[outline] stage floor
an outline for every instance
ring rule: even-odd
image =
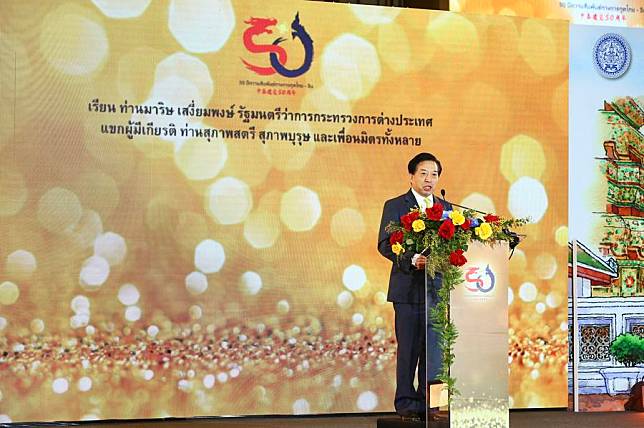
[[[125,428],[146,427],[183,428],[294,428],[376,428],[378,418],[393,416],[390,414],[371,416],[331,416],[291,417],[255,417],[233,418],[210,418],[126,421],[105,421],[89,423],[73,424],[76,426],[98,428]],[[618,412],[589,412],[576,414],[562,410],[533,410],[529,411],[512,411],[510,415],[510,428],[566,428],[570,427],[599,428],[617,428],[644,427],[644,413]],[[11,427],[34,426],[25,424],[11,425]]]

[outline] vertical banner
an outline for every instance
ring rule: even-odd
[[[533,218],[525,232],[529,235],[510,261],[509,314],[510,405],[514,407],[560,407],[566,404],[566,315],[568,26],[568,22],[303,1],[215,0],[135,0],[128,2],[70,0],[63,2],[3,0],[0,9],[0,421],[31,421],[392,411],[395,385],[395,343],[392,306],[386,298],[391,263],[375,250],[383,202],[409,190],[408,160],[421,151],[433,152],[444,164],[440,184],[450,201],[501,215]]]
[[[569,314],[575,304],[579,322],[578,386],[570,383],[569,394],[575,386],[579,395],[579,408],[583,411],[599,411],[622,410],[634,383],[644,375],[642,355],[644,348],[644,262],[642,246],[644,235],[643,138],[644,112],[644,59],[641,48],[644,44],[644,35],[641,30],[603,27],[571,26],[570,47],[570,238],[578,240],[577,266],[578,276],[574,281],[569,270],[569,294],[576,286],[577,302],[569,301]]]

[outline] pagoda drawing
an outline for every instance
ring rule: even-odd
[[[600,112],[610,130],[610,139],[603,143],[607,159],[602,161],[608,186],[606,212],[603,216],[605,220],[605,234],[600,243],[600,250],[604,257],[610,257],[616,261],[618,276],[610,283],[609,295],[626,297],[633,296],[644,296],[644,251],[642,247],[644,235],[644,137],[640,131],[644,123],[644,108],[632,97],[624,97],[611,102],[604,102],[604,109]]]
[[[644,98],[624,96],[611,101],[604,101],[599,113],[599,141],[605,153],[597,153],[597,159],[606,184],[605,211],[596,213],[603,221],[597,246],[577,241],[577,277],[572,281],[572,242],[569,246],[568,321],[569,341],[569,394],[573,393],[572,374],[573,348],[572,344],[573,286],[577,291],[576,307],[579,325],[578,386],[580,411],[624,410],[623,406],[634,383],[644,378],[644,367],[624,367],[611,352],[611,343],[624,333],[644,337],[644,252],[642,245],[644,233]],[[604,198],[603,192],[597,192],[597,198]]]

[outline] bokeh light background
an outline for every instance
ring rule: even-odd
[[[529,236],[511,260],[509,370],[512,407],[560,407],[566,405],[566,292],[568,23],[559,21],[319,3],[204,0],[42,2],[9,0],[0,5],[0,421],[67,420],[184,416],[392,411],[395,377],[393,309],[385,300],[390,264],[375,251],[383,201],[408,190],[407,161],[419,151],[433,151],[444,163],[441,184],[452,201],[502,215],[531,216],[535,222],[524,229]],[[434,118],[432,128],[392,127],[393,135],[421,136],[422,147],[272,142],[112,136],[99,133],[101,124],[134,121],[236,129],[295,129],[305,132],[337,133],[343,125],[326,123],[152,116],[148,117],[88,112],[88,103],[95,98],[108,103],[187,105],[209,106],[332,113],[403,115]],[[288,36],[289,65],[302,61],[301,47],[290,39],[289,25],[297,11],[315,46],[315,60],[294,95],[266,96],[238,80],[285,82],[285,77],[259,77],[243,67],[241,59],[267,66],[267,56],[250,54],[243,46],[244,21],[251,17],[276,17],[275,33],[255,41],[270,43],[278,34]],[[383,126],[344,125],[348,133],[383,135]]]

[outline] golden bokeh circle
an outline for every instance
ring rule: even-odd
[[[138,289],[134,284],[130,283],[126,283],[119,288],[117,296],[118,300],[124,305],[128,306],[130,305],[134,305],[138,302],[140,297],[140,293]]]
[[[563,71],[567,65],[566,58],[568,56],[561,52],[561,48],[553,33],[544,20],[526,19],[521,24],[519,42],[519,52],[521,56],[535,74],[542,77],[546,77]]]
[[[169,79],[176,79],[193,85],[197,90],[199,97],[194,99],[197,107],[203,107],[208,104],[212,96],[214,89],[214,83],[209,66],[197,57],[181,52],[177,52],[166,57],[158,64],[155,70],[155,85]],[[190,103],[190,99],[183,98],[186,102],[182,107]]]
[[[110,273],[110,265],[108,261],[102,257],[98,256],[91,256],[83,262],[79,275],[79,282],[82,288],[88,291],[97,291],[107,280]]]
[[[568,245],[569,239],[568,231],[568,227],[564,225],[557,228],[555,232],[555,239],[556,243],[560,246],[565,247]]]
[[[263,285],[261,276],[257,272],[249,271],[245,271],[240,277],[239,284],[240,290],[244,293],[248,295],[257,295],[261,290]]]
[[[0,304],[7,306],[15,303],[18,299],[20,295],[20,291],[18,287],[15,283],[9,281],[5,281],[0,284]]]
[[[473,192],[466,196],[459,204],[466,207],[471,207],[477,210],[482,211],[488,213],[497,213],[496,208],[494,203],[492,199],[488,196],[484,194],[477,192]],[[458,207],[455,208],[459,209]]]
[[[108,17],[118,19],[124,19],[135,18],[143,14],[150,4],[152,0],[91,0],[98,7],[100,11]]]
[[[369,25],[379,25],[392,23],[401,12],[401,8],[377,7],[372,7],[361,5],[349,5],[350,9],[357,18],[363,23]]]
[[[73,192],[67,189],[59,187],[55,187],[48,190],[40,199],[38,203],[37,217],[41,225],[50,232],[59,234],[71,231],[78,223],[82,216],[83,210],[78,196]]]
[[[85,249],[93,246],[96,239],[99,235],[103,233],[103,224],[100,215],[94,210],[85,209],[79,221],[73,229],[72,229],[68,235],[79,247]]]
[[[331,219],[331,235],[338,245],[345,247],[353,245],[361,241],[366,231],[366,226],[364,218],[360,211],[352,208],[343,208],[335,213]]]
[[[127,254],[127,244],[124,238],[120,235],[114,232],[107,232],[100,235],[95,239],[94,246],[94,254],[103,258],[112,266],[121,264],[124,261]]]
[[[5,269],[6,273],[12,278],[21,279],[27,279],[37,270],[37,261],[35,257],[30,251],[20,249],[22,250],[17,250],[8,255],[6,260]]]
[[[40,52],[50,65],[57,70],[65,74],[74,76],[90,74],[100,69],[107,59],[109,52],[109,42],[104,27],[85,9],[75,5],[63,4],[46,16],[41,27],[40,40]]]
[[[276,190],[272,190],[263,194],[259,201],[257,209],[250,214],[244,224],[243,234],[245,239],[255,248],[259,249],[272,247],[280,236],[282,228],[279,215],[282,193]]]
[[[91,170],[80,174],[74,184],[72,189],[82,202],[83,207],[91,209],[97,212],[104,219],[110,217],[119,204],[120,200],[120,191],[117,183],[113,177],[99,170]]]
[[[295,171],[304,169],[314,153],[316,146],[312,141],[308,142],[303,142],[301,146],[296,141],[294,145],[291,141],[280,141],[272,140],[265,143],[262,147],[263,154],[270,163],[273,168],[282,171]],[[300,122],[294,124],[284,121],[271,121],[266,126],[265,131],[274,133],[284,132],[305,134],[312,135],[310,127],[308,123]]]
[[[168,26],[171,33],[186,51],[198,53],[217,52],[226,44],[235,26],[236,21],[234,9],[230,0],[192,0],[188,2],[180,0],[171,0],[169,5]]]
[[[557,272],[557,267],[558,269],[556,258],[552,254],[546,253],[542,253],[537,255],[533,262],[533,269],[538,278],[545,280],[548,280],[553,278]]]
[[[175,153],[175,162],[183,174],[190,180],[202,180],[211,179],[217,176],[224,166],[228,156],[226,143],[220,139],[208,142],[209,141],[194,139],[189,139],[182,143],[180,147]]]
[[[255,248],[259,249],[272,247],[278,239],[281,231],[281,227],[279,217],[277,213],[264,210],[258,210],[253,212],[249,215],[244,223],[243,233],[245,240]]]
[[[477,29],[473,22],[461,15],[444,13],[433,15],[428,23],[425,35],[427,44],[435,45],[442,48],[435,52],[434,60],[428,64],[428,68],[438,76],[449,81],[456,81],[477,68],[481,61],[481,43]]]
[[[318,222],[322,213],[322,207],[317,193],[303,186],[295,186],[282,195],[280,207],[280,217],[284,225],[289,229],[296,232],[303,232],[311,230]]]
[[[35,334],[42,334],[45,329],[45,324],[43,320],[42,319],[36,318],[37,319],[33,319],[30,323],[30,330]]]
[[[206,291],[209,285],[206,275],[201,272],[194,271],[188,274],[185,279],[185,286],[189,293],[193,295],[197,295],[201,294]]]
[[[548,209],[549,204],[549,200],[547,192],[542,182],[531,177],[524,176],[515,181],[510,187],[508,194],[508,208],[513,216],[519,218],[523,218],[528,217],[533,225],[541,221]]]
[[[246,183],[234,177],[223,177],[208,187],[206,205],[209,213],[214,220],[222,224],[237,224],[243,222],[247,217],[251,210],[253,205],[252,194],[250,189]]]
[[[219,272],[222,268],[225,262],[226,258],[224,246],[217,241],[210,239],[206,239],[198,244],[195,248],[194,253],[194,266],[200,271],[206,274]]]
[[[380,26],[378,30],[378,40],[377,44],[378,52],[384,63],[396,73],[402,73],[406,71],[410,68],[412,61],[412,51],[406,31],[400,24],[394,22],[387,25]],[[391,46],[397,46],[397,49],[391,49]]]
[[[375,85],[381,78],[381,67],[377,51],[369,41],[355,34],[346,33],[337,37],[326,45],[322,53],[320,63],[322,81],[332,94],[342,100],[356,100],[368,96]],[[351,55],[346,55],[346,52],[351,52]]]
[[[537,140],[527,135],[519,134],[514,136],[504,143],[501,150],[500,168],[503,175],[508,181],[512,182],[524,176],[527,176],[539,179],[543,176],[546,168],[546,159],[544,150],[542,144]]]

